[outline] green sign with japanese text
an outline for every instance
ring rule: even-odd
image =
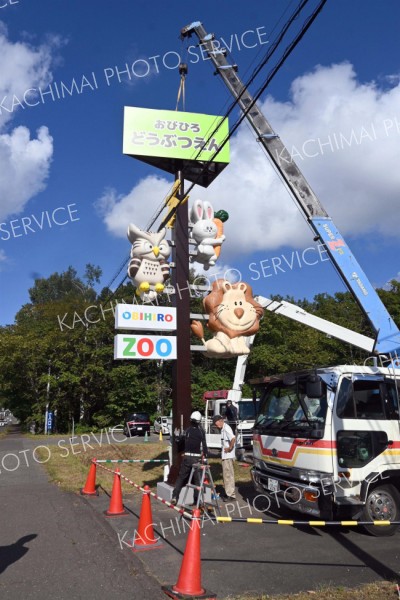
[[[124,107],[124,114],[123,153],[174,174],[182,169],[184,178],[207,187],[229,162],[229,141],[223,143],[228,138],[229,130],[228,121],[225,117],[168,110],[160,110],[131,107]]]

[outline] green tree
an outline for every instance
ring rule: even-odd
[[[399,328],[400,324],[400,282],[396,280],[391,280],[389,284],[390,287],[387,289],[377,289],[378,293],[381,299],[385,305],[389,313]]]
[[[54,273],[47,278],[37,278],[29,291],[30,301],[17,312],[14,324],[0,328],[0,402],[8,407],[25,424],[35,421],[42,429],[46,404],[57,414],[57,428],[62,432],[70,430],[72,421],[86,427],[104,427],[121,422],[125,414],[137,408],[154,415],[161,398],[167,411],[172,404],[167,392],[172,386],[172,361],[166,361],[161,365],[155,361],[114,361],[113,344],[115,334],[113,308],[117,302],[138,302],[132,284],[123,284],[114,292],[105,286],[97,295],[94,285],[99,283],[101,272],[99,267],[87,264],[84,276],[80,277],[72,266],[62,273]],[[349,363],[364,363],[366,353],[282,316],[266,312],[249,358],[246,379],[316,366]],[[192,397],[187,399],[193,409],[204,409],[203,396],[205,391],[232,388],[237,359],[209,359],[201,351],[192,353]],[[369,336],[374,334],[350,293],[338,293],[333,296],[318,294],[313,301],[287,299],[314,314]],[[378,292],[396,322],[400,324],[400,283],[394,280],[389,288]],[[194,295],[191,304],[192,313],[202,313],[202,298]],[[165,293],[159,302],[165,306],[171,301]],[[66,327],[60,326],[60,320],[66,315]],[[193,338],[193,344],[200,345],[198,338]],[[192,270],[191,281],[197,277]],[[91,318],[92,310],[98,318]]]

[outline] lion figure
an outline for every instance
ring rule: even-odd
[[[255,334],[259,329],[259,322],[265,310],[253,298],[251,286],[243,282],[232,284],[223,279],[218,279],[213,284],[211,292],[203,301],[203,306],[209,317],[208,326],[210,330],[214,332],[214,336],[209,340],[205,341],[203,326],[199,321],[193,321],[191,327],[194,334],[201,339],[206,348],[206,356],[217,358],[227,358],[242,355],[249,354],[250,350],[246,342],[246,338]]]

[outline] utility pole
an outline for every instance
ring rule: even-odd
[[[46,401],[45,422],[45,434],[49,433],[48,432],[48,418],[49,406],[50,386],[51,366],[51,360],[49,360],[48,373],[48,377],[46,391]]]

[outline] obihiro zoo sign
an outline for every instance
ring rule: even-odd
[[[169,360],[176,359],[176,336],[143,335],[125,334],[117,334],[114,339],[114,359],[125,360],[134,359],[138,360],[149,359],[158,359]]]
[[[165,307],[142,305],[117,304],[115,314],[115,329],[151,330],[162,331],[174,331],[177,327],[176,308],[172,307]]]
[[[160,110],[131,107],[124,107],[123,153],[152,165],[173,174],[183,169],[185,178],[206,188],[229,163],[229,130],[228,119],[220,116],[165,110]]]

